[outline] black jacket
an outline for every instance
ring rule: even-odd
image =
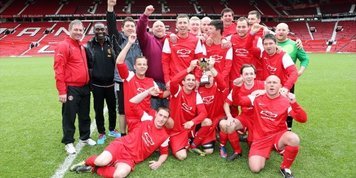
[[[105,85],[110,85],[114,83],[114,72],[116,65],[116,57],[114,49],[113,51],[113,46],[111,41],[109,37],[106,37],[103,46],[101,46],[99,42],[97,42],[95,37],[88,41],[88,42],[86,46],[86,51],[88,63],[88,67],[90,72],[91,83],[93,84],[107,86]]]

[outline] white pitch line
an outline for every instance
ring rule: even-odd
[[[78,142],[75,147],[76,149],[76,154],[72,154],[67,156],[64,161],[59,167],[56,171],[55,174],[50,177],[52,178],[63,178],[64,176],[64,175],[72,164],[75,159],[85,145],[86,144],[81,144]],[[95,120],[91,123],[90,128],[91,131],[90,134],[91,136],[92,132],[96,129],[96,125]],[[108,111],[107,107],[104,108],[104,113],[107,113]]]

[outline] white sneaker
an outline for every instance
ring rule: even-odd
[[[76,150],[73,144],[74,143],[70,143],[65,145],[65,149],[68,154],[76,154]]]
[[[89,138],[86,140],[81,140],[82,143],[87,144],[91,146],[92,146],[96,145],[96,143],[93,139]]]

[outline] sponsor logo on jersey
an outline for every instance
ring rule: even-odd
[[[144,132],[142,135],[142,138],[143,140],[147,146],[151,146],[155,144],[153,140],[149,134],[148,132]]]
[[[224,57],[216,54],[215,55],[211,55],[211,57],[215,59],[215,62],[220,63],[223,58]]]
[[[192,50],[186,49],[180,49],[176,51],[178,52],[177,53],[179,57],[188,57],[190,55],[191,51]]]
[[[144,92],[146,89],[142,88],[137,88],[137,92],[140,93]]]
[[[202,98],[204,104],[209,104],[213,103],[214,99],[214,95],[210,96],[207,96]]]
[[[193,107],[188,105],[189,104],[183,103],[182,102],[182,106],[181,104],[183,110],[188,113],[193,115],[194,113],[192,111]]]
[[[277,68],[273,66],[269,65],[267,65],[267,70],[272,74],[274,74],[276,72]]]
[[[264,110],[263,109],[260,113],[262,119],[275,120],[277,117],[279,115],[270,111]]]
[[[235,51],[235,56],[241,56],[245,57],[248,56],[249,52],[245,49],[241,48],[237,48]]]

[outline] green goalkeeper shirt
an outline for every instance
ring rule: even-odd
[[[300,62],[300,66],[304,66],[305,68],[308,66],[309,62],[309,58],[304,49],[301,49],[297,48],[296,43],[296,42],[290,39],[285,40],[287,41],[282,42],[278,42],[278,46],[281,46],[283,50],[287,52],[289,54],[295,64],[297,62],[297,58]]]

